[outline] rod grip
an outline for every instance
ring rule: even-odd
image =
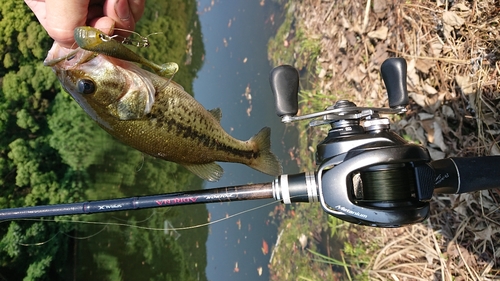
[[[430,164],[434,168],[436,177],[435,182],[435,192],[438,193],[457,193],[456,194],[495,188],[500,188],[500,156],[487,156],[485,157],[455,158],[450,158],[434,161]]]

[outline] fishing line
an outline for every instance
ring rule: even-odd
[[[143,223],[151,219],[156,215],[159,214],[159,215],[164,214],[173,209],[171,208],[164,208],[165,211],[163,212],[159,212],[156,210],[152,210],[151,214],[146,218],[142,220],[135,222],[138,223]],[[113,216],[112,218],[119,221],[125,222],[127,221],[126,219],[122,219],[118,217]]]
[[[144,153],[141,153],[142,159],[142,161],[140,167],[135,171],[137,172],[141,171],[144,165],[145,161],[145,157]]]
[[[404,166],[391,164],[393,165],[380,165],[365,169],[360,171],[360,175],[362,186],[362,198],[357,199],[377,202],[382,201],[406,200],[412,197],[412,193],[414,192],[415,188],[414,184],[415,180],[412,171]]]
[[[139,40],[135,40],[119,35],[117,35],[107,36],[111,39],[115,39],[115,40],[120,42],[120,43],[129,45],[134,46],[140,48],[146,48],[150,46],[150,43],[148,37],[152,35],[156,35],[164,32],[157,32],[146,35],[148,36],[143,36],[138,33],[134,31],[119,28],[115,28],[114,27],[113,32],[117,30],[120,31],[127,32],[131,34],[136,35],[141,39]],[[119,38],[118,37],[122,38],[120,40],[116,40],[115,38]]]
[[[73,239],[83,240],[91,238],[98,235],[102,232],[109,226],[120,226],[134,228],[142,230],[161,231],[165,231],[165,227],[160,228],[148,227],[124,223],[103,222],[93,221],[85,221],[45,219],[47,218],[37,219],[23,219],[11,220],[14,221],[25,221],[48,222],[74,223],[92,225],[103,225],[104,227],[95,233],[84,237],[79,237],[66,234],[67,233],[59,232],[57,233],[47,240],[42,242],[32,243],[16,243],[22,246],[40,246],[45,244],[49,242],[54,239],[57,235],[61,234]],[[263,208],[276,204],[280,204],[280,201],[273,201],[268,203],[232,214],[216,220],[205,223],[195,225],[191,226],[182,227],[168,228],[167,230],[177,231],[190,230],[212,225],[225,221],[243,214],[247,213]],[[154,212],[151,216],[146,219],[148,220],[154,215],[158,214],[160,213]],[[12,221],[1,221],[0,223],[10,222]]]
[[[32,243],[16,243],[21,246],[27,246],[25,247],[32,246],[41,246],[48,243],[60,234],[68,237],[69,238],[77,240],[82,240],[89,239],[93,237],[98,235],[105,230],[105,229],[109,227],[106,225],[100,230],[95,233],[84,237],[80,237],[69,235],[63,232],[60,232],[60,231],[47,240],[42,242]]]
[[[59,232],[57,233],[47,240],[43,242],[31,243],[20,243],[22,242],[16,243],[19,245],[28,247],[29,246],[40,246],[45,244],[49,242],[59,235],[62,232]]]

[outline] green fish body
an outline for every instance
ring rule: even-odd
[[[238,140],[229,135],[220,125],[221,113],[219,109],[208,111],[179,85],[168,79],[142,69],[132,63],[80,49],[73,51],[61,47],[55,44],[49,53],[45,63],[53,68],[63,87],[96,122],[106,131],[124,143],[154,157],[178,163],[205,180],[216,181],[222,176],[223,170],[215,161],[241,163],[274,177],[282,173],[281,163],[270,150],[270,129],[266,127],[247,141]],[[71,55],[62,60],[69,52]]]

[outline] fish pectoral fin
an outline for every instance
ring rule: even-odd
[[[220,123],[222,116],[222,110],[219,108],[213,108],[215,109],[208,110],[211,115],[214,116],[215,119]]]
[[[221,166],[214,162],[210,162],[212,163],[200,164],[182,164],[184,167],[201,178],[208,181],[218,181],[222,175],[223,174],[223,170]]]

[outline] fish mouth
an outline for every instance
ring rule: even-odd
[[[56,41],[53,45],[48,53],[43,65],[55,68],[55,67],[66,68],[75,67],[79,65],[89,61],[95,57],[96,53],[84,50],[80,48],[72,49],[60,46]]]

